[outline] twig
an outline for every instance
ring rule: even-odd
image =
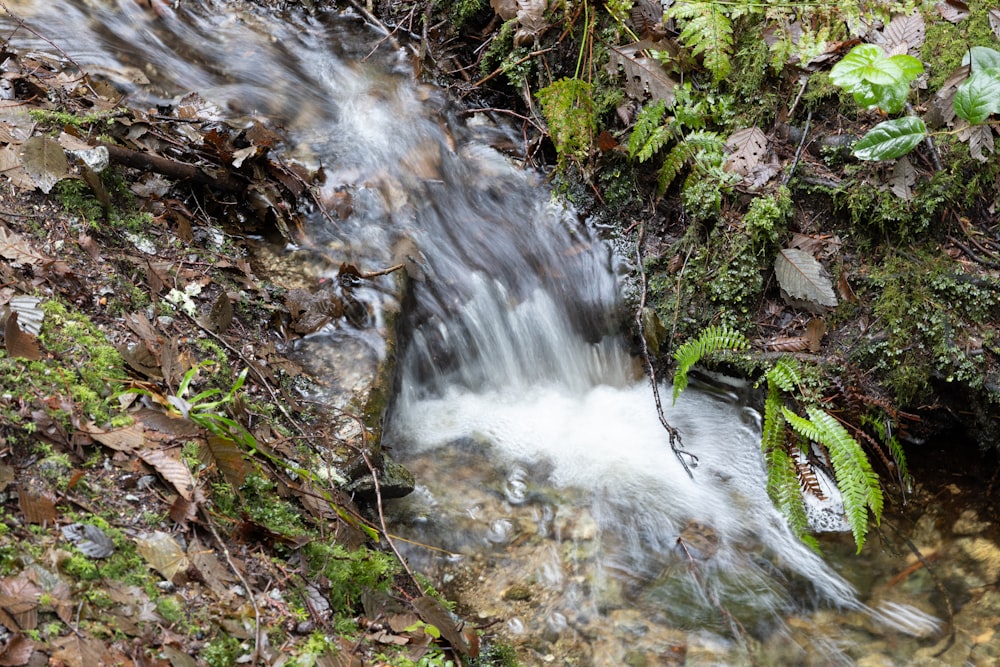
[[[635,317],[639,335],[643,359],[649,375],[658,416],[660,422],[669,435],[669,444],[687,474],[693,479],[693,474],[685,457],[690,457],[693,464],[697,465],[698,457],[693,454],[682,449],[682,441],[680,432],[667,421],[663,409],[655,369],[649,353],[642,317],[643,311],[646,307],[647,291],[647,281],[642,259],[645,236],[645,224],[640,224],[637,243],[637,264],[640,276],[640,298]]]
[[[177,161],[160,156],[137,151],[105,142],[98,143],[108,150],[109,157],[113,162],[141,170],[150,171],[181,180],[189,180],[207,185],[231,192],[242,192],[245,188],[245,184],[228,171],[217,177],[210,175],[194,165]]]
[[[941,162],[931,135],[929,132],[925,137],[924,142],[927,148],[931,158],[931,160],[936,172],[939,172],[943,170],[943,166]],[[916,116],[913,106],[908,101],[905,106],[906,111],[912,116]]]
[[[226,545],[218,533],[206,507],[202,505],[201,510],[207,526],[221,549],[230,568],[239,580],[251,602],[254,612],[255,634],[254,648],[251,657],[250,664],[255,665],[259,663],[262,635],[262,627],[259,608],[252,589],[243,575],[236,566]]]
[[[536,56],[544,54],[555,50],[555,47],[543,49],[531,52],[513,63],[496,69],[493,72],[472,84],[473,89],[474,88],[478,87],[506,71]]]
[[[306,435],[305,431],[302,427],[289,413],[273,388],[261,372],[252,361],[247,358],[243,353],[232,345],[218,334],[203,325],[194,318],[189,316],[189,319],[233,353],[237,355],[252,372],[257,379],[264,387],[268,392],[274,405],[276,405],[292,426],[302,435]]]
[[[792,165],[784,177],[781,185],[787,185],[793,175],[798,163],[803,149],[807,139],[812,117],[812,110],[810,109],[807,116],[801,139],[795,153]]]
[[[947,239],[958,247],[973,260],[982,265],[991,268],[1000,268],[1000,263],[985,259],[976,254],[971,248],[951,235],[947,235]]]

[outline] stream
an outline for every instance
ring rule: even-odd
[[[822,557],[797,540],[768,500],[759,445],[761,415],[752,407],[753,387],[727,378],[701,378],[671,406],[669,386],[660,387],[667,419],[681,431],[692,474],[683,468],[658,420],[652,389],[620,332],[629,259],[552,198],[539,175],[520,168],[491,147],[510,131],[484,114],[465,115],[440,89],[413,81],[409,52],[369,30],[352,11],[287,11],[279,15],[229,2],[152,3],[156,12],[130,0],[40,0],[8,4],[83,67],[105,76],[136,101],[156,105],[196,90],[234,123],[253,115],[274,120],[287,131],[287,157],[326,167],[325,197],[349,191],[354,212],[334,230],[317,214],[309,234],[329,252],[371,271],[404,259],[412,279],[411,296],[400,302],[389,279],[358,292],[378,313],[400,309],[402,351],[383,444],[417,476],[417,491],[386,508],[409,561],[492,632],[518,648],[524,665],[985,665],[1000,657],[1000,596],[990,587],[1000,576],[996,531],[970,511],[956,516],[929,509],[906,528],[907,539],[937,560],[934,577],[909,552],[873,538],[862,556],[855,556],[831,489],[829,502],[812,506],[814,527],[824,532]],[[382,360],[385,350],[378,317],[368,330],[345,326],[310,339],[308,349],[351,347],[367,359]],[[61,59],[50,43],[20,30],[11,42]],[[956,639],[950,642],[941,587],[954,596]],[[346,352],[325,373],[350,375]],[[14,34],[15,22],[0,14],[0,29]]]

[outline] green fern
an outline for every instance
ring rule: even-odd
[[[711,326],[701,331],[697,338],[686,342],[674,351],[674,359],[677,365],[673,381],[673,401],[675,402],[683,390],[687,387],[689,370],[705,356],[720,351],[740,351],[750,347],[747,339],[739,332],[725,325]]]
[[[645,162],[664,146],[671,137],[670,131],[662,122],[666,110],[665,101],[661,99],[655,103],[643,108],[637,116],[635,125],[629,139],[628,145],[630,158]]]
[[[658,193],[662,195],[687,164],[695,161],[700,154],[715,154],[722,155],[725,147],[725,139],[718,133],[705,130],[697,130],[689,133],[677,144],[673,147],[664,160],[658,175]]]
[[[810,418],[801,417],[786,407],[782,408],[784,418],[800,435],[825,447],[829,454],[839,489],[843,498],[845,513],[860,554],[868,529],[869,509],[876,523],[880,521],[883,508],[883,498],[878,476],[874,472],[866,455],[858,443],[835,418],[818,407],[808,406],[806,410]]]
[[[588,156],[597,124],[591,84],[576,78],[564,78],[540,90],[536,94],[539,101],[561,164],[568,158],[583,160]]]
[[[790,528],[800,540],[815,550],[819,549],[818,541],[809,533],[809,522],[794,460],[782,446],[765,452],[765,461],[768,473],[767,490],[772,502],[785,517]],[[785,420],[778,418],[783,426]]]
[[[786,392],[791,393],[802,383],[798,371],[797,363],[791,360],[779,358],[771,368],[767,371],[766,376],[769,387],[774,386]]]
[[[689,2],[676,2],[667,10],[666,17],[677,21],[683,26],[680,36],[680,41],[689,48],[694,56],[702,55],[705,67],[713,74],[716,83],[729,76],[732,65],[731,60],[734,44],[733,18],[743,10],[737,5],[726,5],[722,3],[709,1]]]

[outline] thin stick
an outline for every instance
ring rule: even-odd
[[[647,281],[642,259],[645,236],[645,223],[640,223],[639,228],[637,246],[637,264],[640,276],[640,299],[636,312],[635,319],[638,329],[643,359],[649,375],[658,416],[660,422],[669,435],[669,444],[687,474],[693,479],[693,474],[685,457],[689,457],[695,466],[699,460],[697,456],[682,449],[682,441],[680,432],[667,421],[663,409],[655,369],[649,353],[642,317],[642,313],[646,306],[647,294]]]
[[[787,185],[792,176],[793,175],[798,163],[803,149],[807,139],[812,117],[812,109],[808,113],[801,139],[795,153],[792,165],[784,177],[781,185]]]

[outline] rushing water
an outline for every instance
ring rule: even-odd
[[[698,461],[689,476],[671,450],[650,390],[616,330],[622,314],[619,258],[569,211],[554,204],[534,174],[516,169],[486,144],[499,128],[458,124],[441,92],[408,80],[406,52],[384,48],[366,61],[374,36],[357,29],[357,21],[334,12],[272,16],[263,12],[231,11],[215,0],[157,15],[128,0],[117,3],[50,1],[17,4],[78,63],[102,72],[138,97],[153,103],[196,89],[230,115],[262,114],[285,123],[299,155],[326,164],[329,189],[350,189],[355,211],[339,230],[315,228],[313,236],[336,243],[349,260],[386,266],[401,238],[412,242],[413,300],[402,317],[404,350],[386,441],[419,475],[419,491],[393,506],[397,532],[449,553],[410,546],[409,556],[450,590],[499,622],[505,636],[520,643],[527,654],[558,664],[744,664],[754,656],[763,664],[827,664],[857,660],[857,637],[927,636],[936,633],[936,620],[891,598],[869,608],[830,565],[795,539],[768,500],[759,448],[759,415],[748,406],[748,388],[733,382],[690,388],[667,414]],[[51,44],[19,30],[17,46],[53,54]]]

